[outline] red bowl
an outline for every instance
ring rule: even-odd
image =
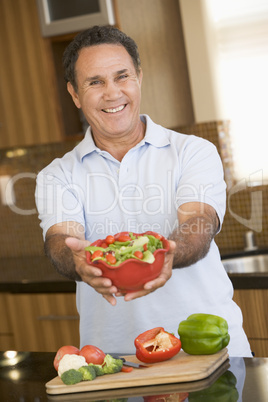
[[[166,252],[169,250],[169,241],[163,237],[161,239],[164,249],[157,249],[154,253],[155,260],[152,264],[135,259],[128,259],[117,266],[113,266],[101,260],[97,260],[93,262],[88,263],[101,269],[103,273],[103,277],[109,278],[119,291],[125,292],[141,290],[145,283],[158,277],[162,269]],[[135,235],[139,236],[147,234],[155,236],[159,234],[154,232],[148,231],[141,234],[132,233]],[[99,246],[106,240],[100,239],[90,244],[93,246]],[[127,234],[130,232],[122,232],[119,234]]]

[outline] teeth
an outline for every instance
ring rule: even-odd
[[[115,113],[124,109],[125,105],[121,105],[123,106],[120,106],[116,108],[107,109],[103,109],[105,112],[110,113]]]

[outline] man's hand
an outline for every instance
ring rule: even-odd
[[[117,293],[117,287],[113,286],[111,280],[107,278],[103,278],[101,269],[98,268],[91,265],[87,264],[86,260],[85,251],[85,247],[89,246],[90,242],[86,240],[81,240],[71,237],[65,239],[66,244],[72,251],[73,257],[76,269],[76,271],[83,281],[92,287],[106,299],[111,305],[116,305],[116,299],[113,294]]]
[[[170,245],[170,249],[169,250],[166,254],[163,267],[161,272],[159,276],[155,279],[150,281],[145,284],[143,289],[135,292],[131,292],[124,295],[124,300],[126,301],[130,301],[140,297],[146,296],[148,294],[153,292],[159,288],[164,286],[169,279],[171,278],[172,274],[173,261],[176,244],[174,241],[169,241]],[[115,296],[121,296],[123,295],[119,292],[115,294],[117,295]]]

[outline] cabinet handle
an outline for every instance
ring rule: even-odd
[[[49,320],[55,321],[62,320],[78,320],[79,318],[79,316],[77,315],[47,315],[45,316],[39,316],[38,315],[37,320],[44,320],[42,321]]]

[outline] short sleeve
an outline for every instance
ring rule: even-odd
[[[223,220],[226,208],[226,184],[224,180],[224,175],[222,163],[219,155],[215,146],[208,141],[198,137],[193,136],[189,136],[189,140],[185,146],[183,151],[181,154],[181,172],[176,194],[176,205],[178,209],[182,204],[190,202],[200,202],[209,204],[214,208],[222,225]]]
[[[36,184],[35,199],[40,221],[40,225],[43,231],[43,235],[44,239],[48,229],[55,224],[68,221],[74,221],[81,224],[83,226],[85,226],[82,200],[84,196],[79,186],[72,183],[68,179],[65,172],[57,166],[53,169],[46,168],[38,174]]]

